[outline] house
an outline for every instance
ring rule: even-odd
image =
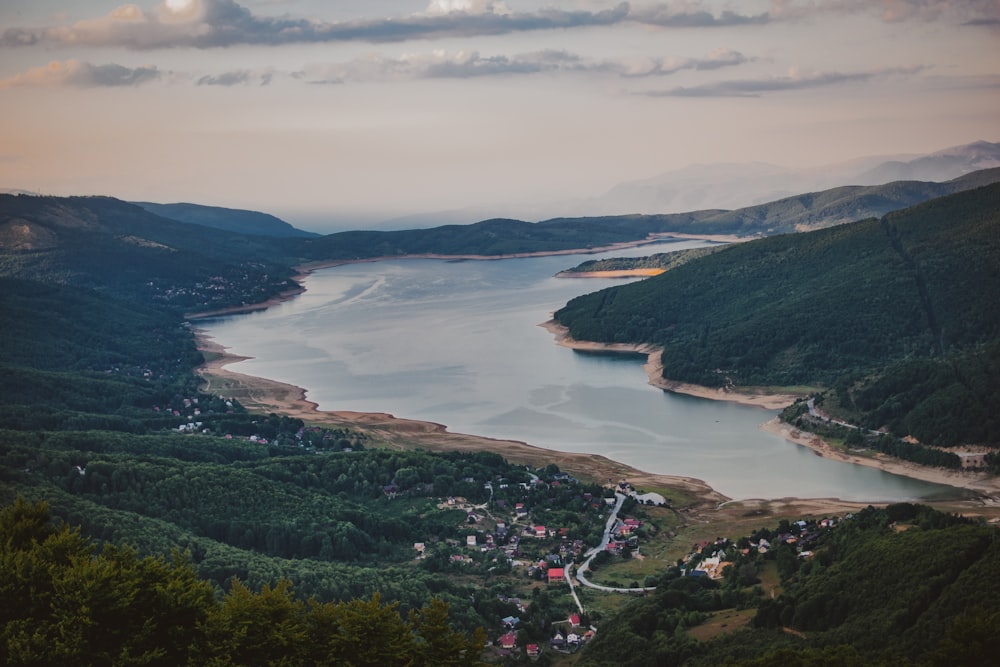
[[[520,620],[519,617],[508,616],[504,618],[503,617],[502,622],[505,627],[511,629],[515,628],[519,624]]]
[[[423,555],[423,554],[425,550],[425,544],[422,542],[415,542],[413,546],[414,546],[414,549],[419,553],[417,554]]]
[[[466,539],[466,546],[473,547],[477,546],[477,535],[468,535]]]
[[[543,538],[547,536],[547,531],[545,525],[539,525],[534,527],[535,536],[539,538]]]
[[[512,631],[504,634],[499,639],[499,643],[501,648],[510,650],[511,649],[515,649],[517,646],[517,640],[516,633]]]
[[[550,645],[553,649],[560,650],[565,650],[567,646],[566,639],[561,633],[557,633],[550,641]]]
[[[570,615],[569,620],[571,626],[575,627],[579,627],[581,620],[579,614],[574,613]]]
[[[526,647],[526,652],[528,657],[538,657],[540,653],[538,644],[527,644]]]
[[[548,579],[548,583],[561,582],[565,582],[565,573],[564,568],[549,568],[547,575]]]

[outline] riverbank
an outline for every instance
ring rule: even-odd
[[[849,453],[835,447],[817,435],[799,430],[775,417],[761,425],[762,429],[796,444],[810,449],[819,456],[841,462],[876,468],[885,472],[942,485],[965,489],[982,494],[975,503],[1000,509],[1000,478],[983,473],[928,467],[876,453],[863,456]],[[631,353],[646,354],[647,358],[644,368],[650,385],[669,391],[714,400],[722,400],[769,409],[783,409],[804,395],[773,393],[757,388],[748,388],[742,391],[719,389],[672,381],[662,376],[661,347],[649,344],[611,344],[575,340],[570,336],[567,328],[551,319],[542,326],[554,335],[557,344],[572,349],[591,352]]]
[[[351,264],[372,263],[389,260],[428,259],[447,261],[490,261],[510,259],[603,253],[639,247],[673,239],[680,240],[701,240],[728,243],[749,240],[745,238],[729,235],[696,235],[673,233],[650,233],[646,238],[638,240],[580,249],[571,249],[492,255],[469,254],[447,255],[430,253],[382,256],[367,258],[329,260],[305,263],[296,267],[298,273],[292,278],[299,287],[282,292],[268,300],[253,304],[246,304],[211,310],[185,313],[185,319],[194,320],[226,315],[261,311],[295,297],[305,291],[304,281],[313,271]],[[633,275],[655,275],[653,274],[629,274]]]
[[[541,325],[554,336],[556,343],[561,346],[576,350],[590,352],[644,354],[647,358],[643,367],[649,384],[664,390],[714,400],[722,400],[769,409],[781,409],[794,402],[800,395],[793,394],[773,393],[761,388],[749,388],[739,391],[701,386],[669,380],[662,376],[663,369],[661,359],[662,347],[650,344],[602,343],[572,339],[566,327],[553,320],[549,320]]]
[[[730,499],[700,480],[688,477],[648,473],[599,455],[554,451],[521,442],[450,432],[443,424],[400,418],[388,413],[366,413],[351,411],[319,410],[317,404],[307,399],[305,389],[294,385],[235,372],[227,367],[246,358],[232,354],[202,331],[194,328],[197,344],[207,360],[197,371],[204,382],[203,392],[236,399],[250,411],[281,414],[318,424],[352,428],[366,433],[383,446],[442,452],[447,451],[490,451],[500,454],[513,463],[542,467],[554,463],[562,470],[576,477],[601,483],[627,481],[635,488],[671,490],[680,503],[694,511],[706,511]]]

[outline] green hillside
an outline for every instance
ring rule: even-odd
[[[248,236],[170,220],[154,215],[135,205],[104,197],[82,197],[62,198],[0,195],[0,275],[41,282],[92,288],[106,294],[160,304],[179,310],[207,310],[220,307],[260,302],[294,286],[292,260],[279,249],[276,239]]]
[[[893,402],[892,391],[870,392],[860,405],[851,405],[850,384],[843,378],[871,383],[893,377],[898,365],[923,360],[951,365],[960,386],[971,373],[981,378],[979,387],[936,405],[935,412],[949,409],[945,403],[972,399],[974,413],[1000,413],[997,348],[988,344],[1000,338],[1000,304],[995,297],[1000,287],[1000,186],[994,185],[932,201],[882,218],[800,234],[777,236],[735,245],[647,280],[578,297],[555,314],[576,339],[609,342],[645,342],[663,345],[664,377],[709,386],[787,386],[843,383],[846,409],[855,408],[871,414],[875,403]],[[1000,432],[992,428],[986,436],[948,433],[962,442],[979,441],[1000,444]]]

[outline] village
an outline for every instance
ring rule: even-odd
[[[581,586],[606,595],[647,595],[655,591],[657,586],[608,586],[589,581],[598,561],[602,568],[633,558],[642,558],[641,545],[650,528],[642,517],[649,506],[669,507],[669,500],[657,494],[639,492],[624,481],[593,491],[564,473],[545,474],[538,469],[530,481],[513,484],[502,479],[484,483],[491,499],[476,505],[461,497],[451,496],[438,503],[439,510],[462,510],[465,514],[464,539],[446,539],[447,566],[458,573],[508,574],[520,584],[521,595],[498,594],[498,599],[511,606],[512,612],[496,619],[496,624],[487,630],[497,659],[536,658],[547,652],[564,655],[573,653],[596,637],[599,627],[576,593]],[[763,529],[736,539],[721,537],[691,545],[690,552],[675,562],[663,562],[663,570],[679,571],[679,576],[702,577],[724,584],[730,568],[758,557],[775,558],[779,548],[799,559],[808,559],[822,532],[839,523],[837,518],[792,521],[782,520],[774,531]],[[580,508],[585,524],[564,525],[551,520],[560,508]],[[414,543],[415,558],[420,561],[436,553],[429,543]],[[534,609],[542,599],[546,603],[543,610]]]

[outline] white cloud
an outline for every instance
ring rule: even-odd
[[[502,1],[490,0],[431,0],[426,12],[427,14],[434,15],[446,14],[454,12],[473,13],[482,14],[486,13],[493,14],[508,14],[511,12]]]

